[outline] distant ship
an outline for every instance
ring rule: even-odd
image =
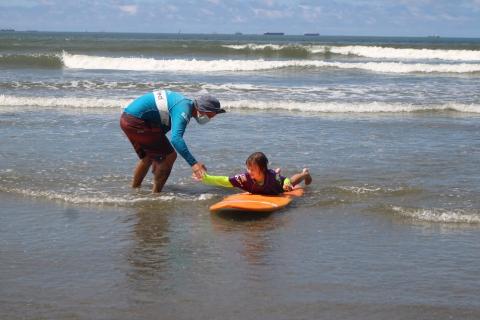
[[[319,33],[305,33],[304,36],[319,36]]]
[[[282,35],[283,37],[284,33],[282,32],[265,32],[264,35]]]

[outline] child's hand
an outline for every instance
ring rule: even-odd
[[[204,171],[200,178],[197,174],[193,173],[192,174],[192,179],[196,181],[201,182],[206,173]]]
[[[281,168],[277,168],[273,171],[277,174],[280,174],[281,172]]]
[[[287,191],[292,191],[293,189],[293,187],[291,183],[284,183],[283,188],[283,190],[289,192]]]
[[[192,166],[192,171],[194,176],[195,174],[196,178],[194,178],[198,181],[200,181],[204,178],[203,177],[207,170],[206,166],[202,163],[198,162]]]

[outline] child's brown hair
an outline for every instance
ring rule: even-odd
[[[253,164],[257,165],[261,171],[266,172],[268,169],[268,160],[265,154],[261,152],[254,152],[247,158],[246,163],[247,166],[251,166]]]

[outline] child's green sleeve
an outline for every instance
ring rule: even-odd
[[[205,174],[202,180],[202,182],[208,185],[211,185],[225,187],[231,188],[234,187],[230,182],[228,176],[216,176]]]
[[[283,186],[287,185],[291,185],[291,182],[289,178],[285,178],[283,184]]]

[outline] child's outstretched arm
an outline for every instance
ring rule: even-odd
[[[234,186],[230,183],[229,178],[228,176],[220,176],[208,175],[207,173],[203,176],[202,181],[203,183],[209,185],[218,186],[222,187],[233,188]]]

